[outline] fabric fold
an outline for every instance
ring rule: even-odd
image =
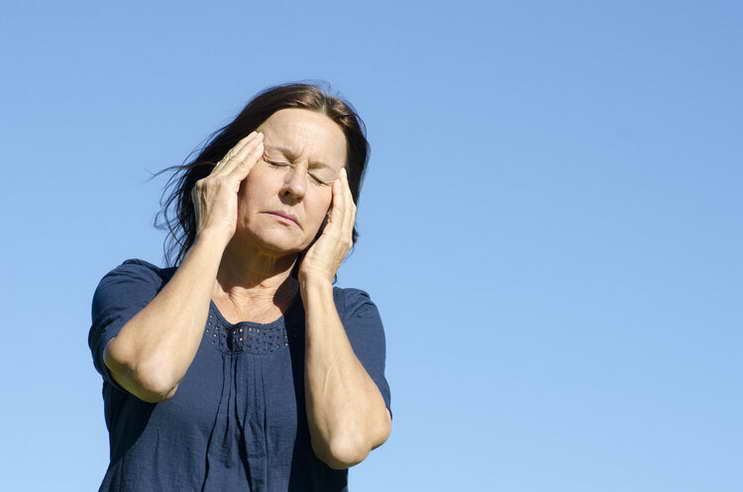
[[[262,371],[262,357],[250,358],[248,363],[249,383],[248,391],[251,395],[250,402],[256,406],[248,412],[248,426],[244,435],[245,444],[248,451],[248,460],[251,472],[250,480],[251,492],[268,492],[268,482],[267,451],[265,447],[265,423],[263,417],[265,410],[265,386]],[[259,370],[256,366],[261,366]]]
[[[235,392],[236,397],[235,402],[235,411],[241,436],[245,436],[245,423],[247,419],[248,406],[246,399],[246,382],[244,366],[244,362],[235,361],[235,379],[236,383]]]
[[[207,486],[210,481],[210,471],[213,466],[212,461],[216,459],[221,453],[221,449],[217,449],[219,445],[224,446],[224,437],[229,435],[219,427],[224,426],[224,419],[220,418],[222,412],[225,389],[228,385],[227,383],[228,379],[229,367],[226,354],[221,354],[222,364],[222,373],[220,393],[220,397],[213,423],[207,442],[206,462],[205,469],[205,475],[202,487],[202,492],[209,489]],[[223,437],[218,444],[214,437],[221,434]]]

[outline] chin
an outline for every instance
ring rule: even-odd
[[[295,254],[301,252],[304,248],[305,239],[303,235],[296,232],[292,232],[285,230],[279,230],[272,228],[264,230],[259,234],[249,234],[253,243],[257,245],[260,249],[283,255]]]

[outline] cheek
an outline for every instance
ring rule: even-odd
[[[277,184],[272,180],[276,180],[271,174],[267,173],[256,165],[241,183],[238,191],[238,195],[241,201],[253,203],[259,203],[268,195],[270,195],[270,190],[276,188]]]
[[[324,218],[326,214],[328,214],[332,205],[332,195],[329,191],[328,193],[324,194],[321,200],[321,204],[319,208],[321,212],[321,217]]]
[[[246,179],[241,184],[237,194],[238,215],[245,216],[249,215],[257,209],[261,209],[265,201],[260,187]]]
[[[331,204],[331,196],[321,195],[323,196],[317,196],[312,206],[307,209],[309,213],[308,218],[310,217],[315,231],[319,231],[319,230],[326,218],[330,210]]]

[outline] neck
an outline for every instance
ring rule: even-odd
[[[225,249],[223,253],[216,280],[213,295],[219,298],[228,297],[236,306],[257,306],[280,305],[285,301],[293,298],[298,291],[298,283],[290,275],[296,261],[297,255],[280,256],[248,247],[236,241],[231,241]]]

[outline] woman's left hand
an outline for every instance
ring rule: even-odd
[[[320,278],[331,282],[341,264],[352,247],[352,234],[357,209],[351,193],[345,168],[343,168],[332,185],[332,198],[327,223],[321,235],[317,240],[308,250],[302,261],[299,272],[299,281],[315,278]]]

